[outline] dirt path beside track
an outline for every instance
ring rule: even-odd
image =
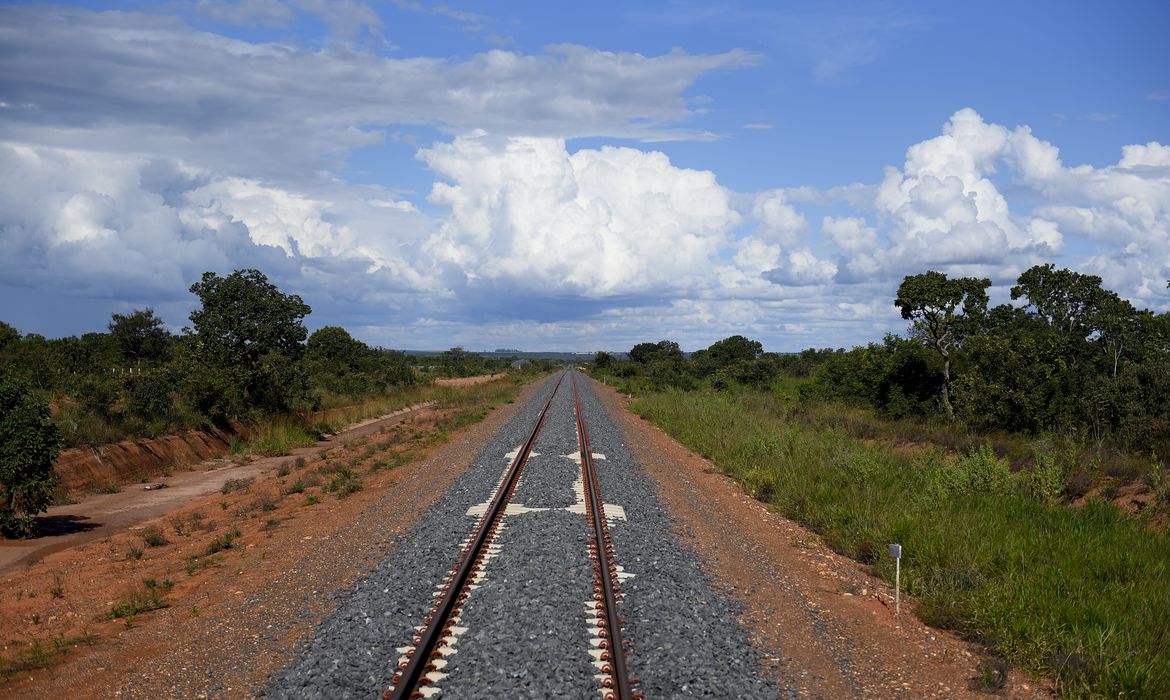
[[[52,507],[37,519],[37,529],[47,535],[27,540],[0,540],[0,576],[15,567],[90,541],[103,538],[165,515],[197,499],[219,491],[228,480],[253,479],[264,472],[276,469],[284,462],[301,458],[310,459],[344,442],[365,436],[402,421],[404,416],[425,407],[421,404],[404,408],[383,416],[364,420],[337,434],[327,437],[311,447],[297,448],[288,456],[255,458],[241,464],[226,458],[211,459],[176,471],[169,476],[155,479],[146,484],[129,484],[116,493],[91,495],[73,504]]]

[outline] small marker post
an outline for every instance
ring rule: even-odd
[[[896,570],[895,577],[895,600],[896,604],[895,613],[897,617],[900,613],[900,560],[902,553],[902,548],[900,544],[888,544],[888,554],[895,559]]]

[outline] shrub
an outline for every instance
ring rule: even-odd
[[[206,554],[210,555],[233,547],[235,539],[241,535],[240,530],[234,529],[227,532],[214,539],[209,544],[206,550]]]
[[[52,470],[61,446],[61,438],[58,429],[50,420],[50,413],[47,405],[31,393],[27,386],[7,378],[0,377],[0,533],[23,536],[31,532],[34,516],[48,509],[57,480]]]
[[[139,614],[167,607],[167,603],[162,597],[159,586],[152,580],[147,579],[142,589],[131,591],[123,595],[121,599],[113,604],[110,615],[112,619],[125,618],[131,618]],[[169,590],[169,584],[164,587]]]
[[[247,489],[253,481],[254,477],[247,477],[249,478],[231,479],[225,482],[220,489],[222,494],[228,494],[235,491]]]
[[[998,457],[989,444],[972,450],[966,457],[955,460],[945,460],[940,468],[935,472],[928,488],[928,493],[934,498],[946,498],[958,495],[1004,495],[1012,491],[1015,483],[1014,476],[1007,461]]]
[[[148,547],[161,547],[170,543],[164,535],[161,527],[155,526],[151,526],[141,531],[139,535],[143,542]]]
[[[1053,502],[1060,497],[1064,489],[1064,470],[1051,453],[1044,453],[1037,456],[1028,480],[1028,489],[1033,496],[1044,502]]]

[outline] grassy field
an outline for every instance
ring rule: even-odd
[[[1092,502],[1078,511],[1053,502],[1062,480],[1054,464],[1041,461],[1035,470],[1016,472],[988,448],[976,448],[959,458],[931,448],[910,454],[851,438],[840,428],[795,419],[795,393],[781,389],[770,392],[667,392],[643,394],[632,407],[636,413],[657,424],[693,450],[713,460],[757,498],[774,505],[780,512],[817,530],[831,547],[870,566],[891,581],[894,562],[885,555],[887,542],[903,544],[902,577],[921,618],[984,643],[1009,662],[1055,679],[1064,697],[1166,697],[1170,690],[1170,539],[1104,503]]]

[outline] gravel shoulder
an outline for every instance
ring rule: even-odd
[[[628,411],[625,397],[595,381],[592,386],[638,460],[645,468],[673,520],[674,531],[695,550],[716,587],[742,604],[739,620],[750,632],[768,670],[804,698],[987,698],[987,693],[973,690],[983,656],[981,649],[946,632],[929,628],[914,616],[912,602],[903,601],[901,615],[895,618],[893,588],[867,573],[863,566],[828,549],[815,533],[769,510],[766,506],[744,494],[736,482],[720,472],[714,464],[688,450],[661,430]],[[1051,686],[1012,669],[998,694],[1015,698],[1052,698]]]
[[[296,494],[280,497],[293,481],[327,463],[367,465],[382,456],[370,450],[378,440],[394,440],[395,430],[407,436],[431,434],[438,414],[430,409],[412,414],[385,436],[376,430],[363,441],[339,445],[282,479],[274,470],[259,476],[246,490],[201,498],[161,520],[142,524],[162,527],[171,544],[133,556],[143,542],[135,532],[116,535],[57,553],[3,579],[4,616],[0,621],[0,636],[6,656],[33,638],[72,638],[79,633],[97,636],[97,644],[71,647],[62,661],[45,668],[12,673],[0,691],[5,698],[69,697],[84,689],[86,696],[108,698],[251,698],[263,694],[271,673],[290,664],[301,645],[338,606],[337,593],[350,586],[384,556],[470,464],[478,449],[536,392],[538,385],[524,387],[516,402],[493,410],[483,421],[454,433],[448,443],[416,452],[418,459],[367,478],[361,490],[343,499],[322,493],[318,503]],[[149,579],[175,582],[165,595],[170,607],[141,615],[131,622],[109,620],[108,611],[122,588]],[[208,557],[208,541],[234,529],[240,532],[232,548]],[[170,525],[182,521],[194,531],[176,536]],[[276,499],[278,508],[259,516],[264,507],[244,512]],[[185,569],[193,558],[208,568]],[[60,599],[49,592],[61,588]]]

